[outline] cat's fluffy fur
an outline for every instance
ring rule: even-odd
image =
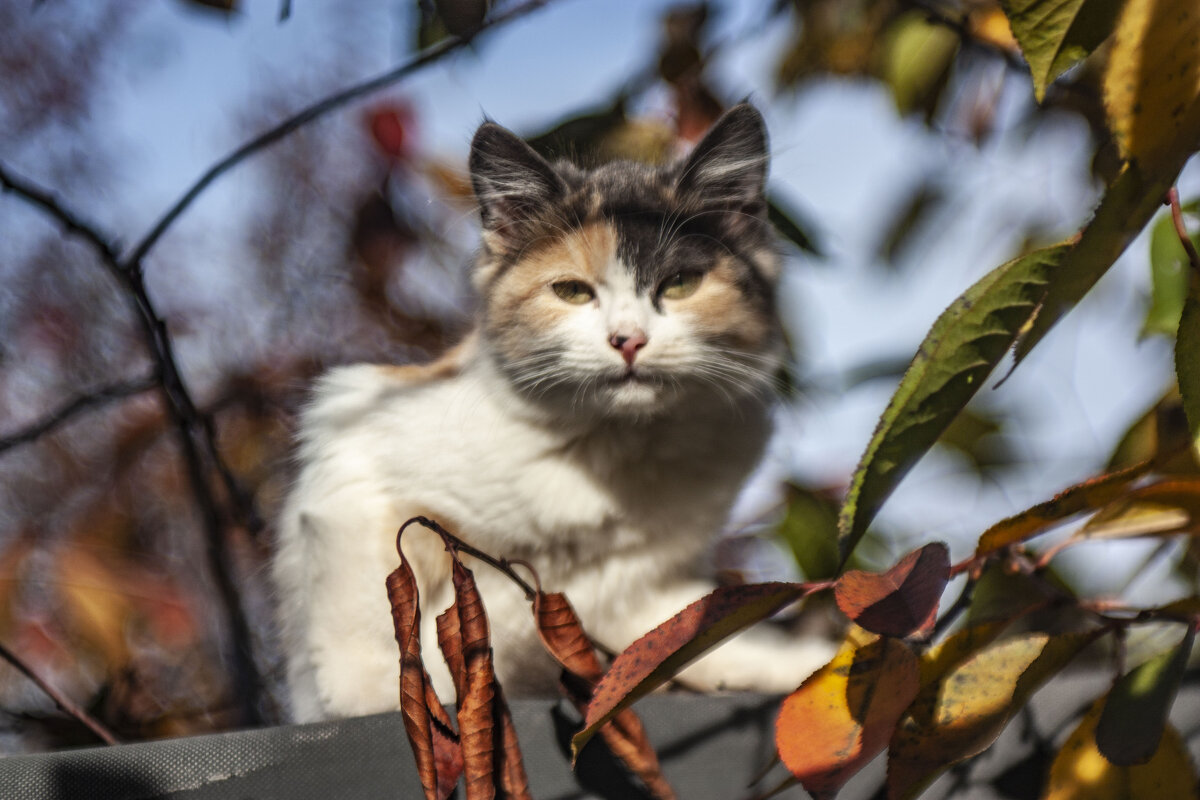
[[[745,104],[729,111],[684,161],[665,169],[619,162],[589,172],[544,161],[508,130],[486,122],[475,135],[469,164],[485,231],[474,276],[482,304],[476,332],[443,359],[420,368],[361,365],[336,369],[321,380],[302,421],[299,476],[282,514],[274,564],[294,714],[301,721],[397,708],[398,656],[384,580],[396,564],[395,531],[409,517],[426,514],[487,553],[532,562],[547,589],[566,592],[595,640],[615,652],[713,588],[701,565],[769,434],[770,385],[781,358],[781,335],[772,305],[778,266],[765,217],[763,194],[767,161],[765,130],[759,112]],[[829,656],[829,645],[754,629],[696,662],[682,676],[696,686],[790,690]],[[497,675],[509,694],[552,692],[557,672],[536,640],[529,603],[508,579],[481,565],[475,572],[491,623]],[[435,649],[434,617],[451,602],[448,558],[434,535],[411,528],[403,542],[420,584],[425,661],[443,700],[453,700],[450,677]]]

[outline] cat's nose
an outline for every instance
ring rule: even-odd
[[[646,335],[639,330],[628,335],[622,333],[614,334],[610,337],[610,344],[619,351],[627,365],[632,366],[638,352],[648,341]]]

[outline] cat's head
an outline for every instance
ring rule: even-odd
[[[774,288],[779,266],[765,211],[764,189],[768,159],[765,125],[758,111],[745,103],[727,111],[685,159],[663,168],[617,161],[587,172],[565,163],[551,165],[514,134],[490,121],[479,128],[472,145],[470,170],[483,221],[483,246],[474,277],[481,299],[483,336],[501,371],[521,394],[557,409],[618,416],[654,415],[679,403],[706,397],[730,399],[761,394],[773,379],[781,356],[781,336],[774,310]]]

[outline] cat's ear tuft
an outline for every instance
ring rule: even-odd
[[[564,182],[551,165],[515,134],[495,123],[485,122],[477,131],[472,142],[469,160],[469,170],[474,191],[480,206],[484,230],[495,239],[512,241],[520,236],[526,223],[538,215],[546,205],[564,194],[566,189]]]
[[[725,112],[695,147],[679,169],[676,186],[681,196],[698,198],[704,201],[751,207],[762,205],[769,159],[766,127],[760,112],[749,103],[742,103]]]

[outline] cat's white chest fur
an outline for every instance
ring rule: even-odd
[[[566,592],[590,635],[615,652],[714,588],[704,574],[705,556],[768,437],[769,387],[782,350],[771,299],[777,271],[761,204],[766,144],[760,116],[746,105],[725,116],[685,163],[660,170],[625,163],[587,173],[546,163],[509,132],[485,123],[472,146],[472,177],[483,208],[484,248],[474,277],[483,299],[478,329],[458,351],[425,368],[360,366],[337,369],[322,379],[301,424],[298,477],[280,519],[273,567],[294,715],[301,720],[377,712],[398,707],[398,660],[384,580],[399,562],[395,535],[405,520],[421,515],[434,519],[482,552],[533,564],[546,590]],[[830,654],[830,645],[752,629],[691,665],[682,677],[700,687],[790,691]],[[497,676],[508,693],[553,693],[558,671],[537,641],[528,600],[506,577],[471,561],[491,625]],[[449,560],[436,536],[414,527],[404,534],[403,551],[413,567],[421,596],[423,656],[440,697],[452,701],[452,683],[436,651],[435,616],[450,604]]]

